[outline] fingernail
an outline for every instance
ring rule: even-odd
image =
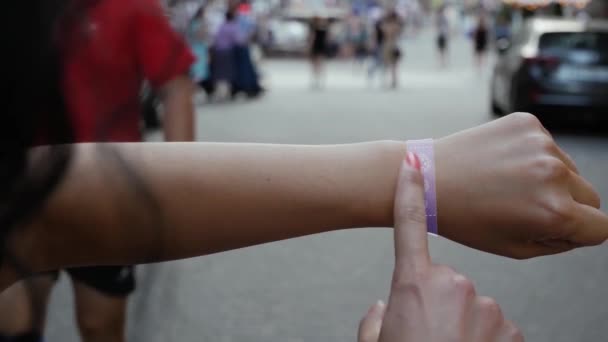
[[[407,164],[415,168],[420,171],[421,169],[421,165],[419,157],[415,153],[411,152],[407,152],[406,159],[405,159]]]

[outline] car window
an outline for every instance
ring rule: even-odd
[[[558,33],[546,33],[541,36],[539,42],[539,48],[541,51],[556,50],[592,50],[594,51],[608,53],[608,32],[560,32]]]

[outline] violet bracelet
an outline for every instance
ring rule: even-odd
[[[431,139],[426,139],[422,140],[411,140],[406,142],[408,152],[412,152],[416,154],[420,160],[421,164],[421,169],[424,179],[425,203],[428,231],[429,234],[438,235],[437,209],[436,192],[436,184],[434,150],[434,141]]]

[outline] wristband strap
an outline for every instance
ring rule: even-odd
[[[426,139],[424,140],[412,140],[406,142],[408,152],[416,153],[420,160],[421,164],[421,169],[424,179],[425,201],[426,216],[427,218],[428,233],[434,235],[438,235],[437,209],[436,192],[435,166],[434,151],[434,143],[432,139]]]

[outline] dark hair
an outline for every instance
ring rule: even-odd
[[[193,20],[202,18],[204,16],[206,8],[205,9],[205,5],[200,5],[192,17]]]
[[[0,266],[10,266],[22,276],[29,274],[27,263],[15,259],[7,242],[11,232],[27,223],[41,207],[65,176],[74,152],[69,144],[75,141],[72,127],[63,92],[63,54],[68,43],[70,48],[77,43],[66,37],[76,25],[86,23],[87,18],[86,11],[102,0],[9,0],[3,3],[1,31],[4,52],[3,75],[1,92],[4,106],[4,114],[0,132]],[[148,208],[159,206],[129,165],[112,147],[104,147],[99,150],[123,172],[129,180],[135,195],[141,197],[138,201]],[[127,109],[123,106],[112,110],[97,129],[96,138],[104,142],[113,123]],[[36,152],[36,158],[29,157],[30,147],[43,144],[53,144]],[[154,215],[162,216],[157,209]]]
[[[386,19],[392,21],[396,21],[400,19],[399,15],[396,10],[393,9],[388,12],[386,16]]]
[[[228,10],[225,15],[225,20],[229,22],[234,20],[235,19],[235,15],[234,10]]]
[[[0,130],[0,268],[8,267],[21,276],[31,273],[26,263],[18,260],[7,242],[12,232],[18,227],[27,224],[29,219],[38,211],[63,178],[70,163],[72,152],[69,146],[57,146],[41,149],[35,159],[30,157],[29,151],[32,146],[46,142],[69,143],[73,141],[72,130],[60,86],[62,70],[60,53],[57,47],[60,28],[57,24],[69,5],[67,0],[10,0],[2,3],[1,31],[3,48],[3,74],[0,91],[2,98],[3,112]],[[33,295],[31,299],[33,325],[37,326],[43,318],[36,309],[43,304]]]
[[[48,141],[59,143],[69,143],[73,141],[72,131],[61,91],[60,83],[62,71],[59,52],[56,48],[59,30],[57,26],[58,18],[63,15],[67,5],[66,1],[56,0],[43,0],[23,1],[11,0],[3,4],[2,32],[6,59],[3,65],[2,93],[4,110],[3,121],[0,127],[0,178],[2,209],[0,213],[0,237],[3,245],[11,229],[18,224],[22,224],[42,203],[58,183],[67,168],[71,153],[67,147],[56,147],[47,149],[43,159],[38,159],[35,163],[28,158],[28,149],[34,145]]]

